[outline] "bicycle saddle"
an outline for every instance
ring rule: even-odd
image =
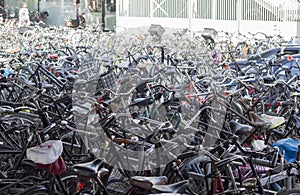
[[[300,127],[300,117],[299,117],[296,115],[292,115],[292,120],[298,130]]]
[[[229,122],[230,127],[233,131],[234,133],[235,131],[235,135],[247,135],[251,132],[252,128],[250,125],[246,125],[238,123],[238,122],[232,120],[232,121]]]
[[[185,190],[186,190],[189,185],[189,181],[187,180],[182,180],[184,181],[180,181],[172,184],[164,185],[154,185],[152,186],[152,190],[155,190],[159,192],[166,193],[175,193],[179,192],[179,193],[184,191]]]
[[[103,159],[96,159],[90,162],[77,164],[73,166],[73,169],[76,174],[83,176],[89,177],[93,177],[93,178],[97,177],[98,170],[99,170],[101,165],[103,161]]]
[[[64,58],[64,60],[68,61],[72,61],[76,58],[73,56],[68,56]]]
[[[271,83],[275,81],[273,77],[271,76],[263,76],[263,79],[264,83]]]
[[[148,190],[151,190],[153,185],[156,185],[161,184],[159,185],[167,184],[167,178],[166,176],[152,177],[138,176],[134,176],[130,178],[130,185],[140,188]]]
[[[57,59],[59,57],[58,54],[50,54],[49,57],[51,59]]]
[[[265,120],[259,116],[255,113],[254,112],[250,112],[249,114],[254,126],[257,127],[269,127],[271,123],[270,121]]]

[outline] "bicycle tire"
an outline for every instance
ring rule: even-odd
[[[77,190],[77,186],[78,180],[77,181],[78,176],[74,173],[72,172],[68,172],[66,173],[61,175],[60,177],[63,184],[65,186],[68,193],[69,194],[76,194]],[[45,181],[43,186],[44,188],[40,190],[36,189],[34,189],[30,191],[32,193],[21,194],[24,195],[41,194],[64,194],[62,189],[61,188],[60,184],[59,184],[57,179],[55,179],[55,183],[53,184],[55,189],[55,191],[49,188],[49,181],[46,182]]]
[[[26,40],[26,41],[33,40],[37,37],[35,36],[37,36],[35,31],[30,29],[30,30],[25,31],[22,38]]]
[[[189,159],[183,160],[186,162],[180,166],[179,170],[189,181],[190,185],[188,189],[189,193],[196,194],[207,194],[206,183],[205,179],[198,179],[194,177],[191,177],[190,174],[192,172],[197,174],[194,175],[200,175],[199,171],[203,171],[203,167],[200,167],[200,162],[204,162],[205,161],[204,157],[205,158],[204,156],[200,156],[196,155],[198,156],[194,156]],[[175,174],[173,173],[169,173],[172,175],[167,176],[168,178],[169,183],[174,183],[182,180],[181,178],[177,178],[179,177]],[[200,159],[203,158],[204,160],[204,161]]]
[[[70,194],[75,194],[77,191],[78,176],[75,173],[71,172],[67,173],[69,172],[66,173],[61,176],[62,183],[63,182],[67,189],[69,195]]]
[[[18,118],[25,119],[27,121],[32,123],[33,124],[37,124],[39,122],[39,118],[38,115],[33,114],[29,113],[21,112],[17,112],[19,113],[14,113],[12,117],[13,118]]]

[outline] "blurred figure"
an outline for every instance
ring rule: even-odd
[[[85,14],[85,18],[87,23],[89,24],[93,23],[93,18],[92,14],[93,10],[91,2],[87,3],[89,4],[85,4],[86,7],[85,8],[86,13]]]
[[[1,4],[0,6],[0,16],[2,16],[2,20],[3,18],[2,22],[6,22],[7,18],[7,11]]]
[[[48,11],[44,11],[40,13],[40,18],[41,22],[43,22],[46,26],[47,22],[47,18],[49,17],[49,15]]]
[[[19,25],[17,26],[22,27],[28,27],[30,26],[29,11],[27,7],[27,5],[28,4],[24,3],[22,4],[22,8],[20,8],[19,13]]]

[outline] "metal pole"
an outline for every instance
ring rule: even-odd
[[[300,37],[300,17],[299,19],[300,15],[299,16],[300,12],[300,7],[298,4],[297,14],[298,18],[297,19],[297,29],[296,40],[298,41]]]
[[[101,19],[102,26],[101,24],[102,28],[102,31],[105,31],[105,0],[102,0],[102,7],[101,5],[102,9],[102,21]]]
[[[154,11],[153,13],[154,8],[154,4],[153,0],[150,0],[150,7],[149,5],[150,13],[150,18],[153,18],[153,15]],[[128,8],[128,10],[129,10],[129,9]]]
[[[40,1],[42,0],[38,0],[37,6],[39,7],[37,8],[39,13],[40,11]]]
[[[192,5],[192,0],[188,0],[188,30],[191,31],[191,27],[192,13],[192,8],[191,3]]]
[[[236,0],[236,4],[237,8],[236,11],[237,9],[237,15],[238,29],[237,28],[238,32],[239,33],[240,33],[240,29],[241,17],[241,4],[240,0]]]
[[[216,0],[212,0],[212,19],[215,20],[216,16]]]

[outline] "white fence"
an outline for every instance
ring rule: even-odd
[[[298,19],[299,2],[292,0],[119,0],[119,16],[140,17],[151,17],[174,18],[187,18],[191,15],[193,18],[206,19],[231,20],[235,20],[239,19],[246,20],[278,21],[294,21]]]
[[[117,0],[117,26],[127,27],[125,28],[144,26],[149,26],[152,24],[159,24],[165,27],[178,28],[187,28],[194,31],[202,30],[206,27],[211,27],[217,30],[232,31],[246,32],[250,31],[254,33],[257,32],[274,33],[274,28],[281,31],[282,35],[286,37],[297,36],[297,27],[300,17],[300,5],[298,1],[294,0]]]

